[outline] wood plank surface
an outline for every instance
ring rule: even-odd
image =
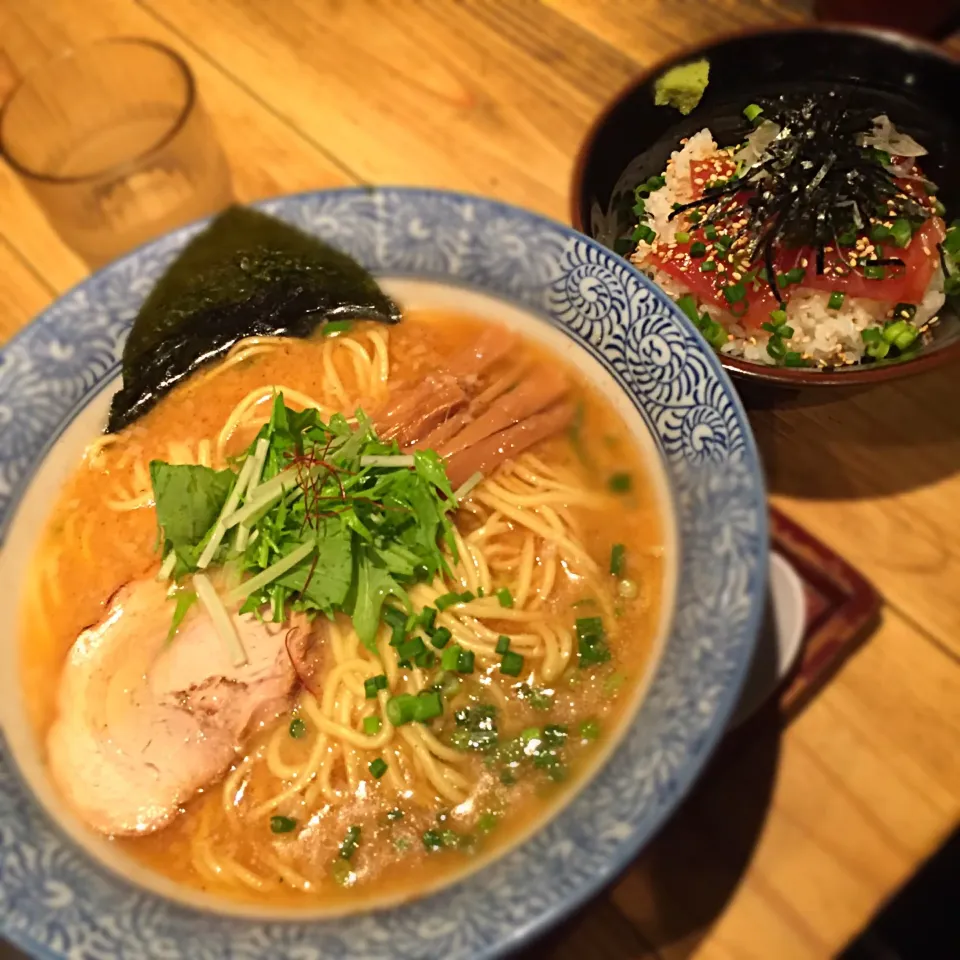
[[[577,957],[817,960],[835,954],[960,819],[960,547],[960,413],[953,372],[944,372],[820,404],[753,402],[751,414],[776,504],[868,574],[888,601],[882,627],[780,738],[772,716],[739,751],[722,753],[687,803],[645,855],[609,890],[526,955],[561,960]],[[88,0],[0,0],[0,97],[14,76],[66,46],[111,34],[141,35],[167,43],[188,59],[228,159],[239,200],[354,181],[427,184],[490,194],[565,220],[573,156],[592,119],[612,94],[641,70],[682,47],[742,27],[802,22],[810,10],[809,0],[325,0]],[[14,331],[53,296],[83,277],[87,267],[61,243],[19,180],[0,161],[0,339]]]
[[[960,819],[960,759],[954,746],[960,741],[960,672],[944,652],[920,641],[910,624],[888,611],[879,630],[791,726],[788,733],[775,747],[762,731],[742,752],[718,759],[690,801],[641,860],[613,890],[612,899],[666,959],[694,954],[699,958],[801,958],[811,960],[828,957],[856,933],[873,910],[902,883]],[[775,782],[761,823],[750,823],[755,805],[763,809],[771,775]],[[706,926],[719,914],[707,938],[697,945],[705,930],[689,928],[700,917]],[[750,867],[741,879],[735,866],[749,855]]]
[[[53,288],[37,275],[22,258],[20,254],[0,237],[0,345],[25,325],[48,304],[54,295]]]

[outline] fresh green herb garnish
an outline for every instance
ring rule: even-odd
[[[461,603],[466,603],[471,601],[476,598],[471,592],[467,591],[462,593],[453,592],[449,592],[438,597],[435,602],[437,610],[443,611],[452,606]]]
[[[194,590],[180,589],[177,593],[173,618],[166,639],[167,643],[171,642],[176,634],[188,611],[197,600],[197,595]]]
[[[327,615],[347,613],[365,646],[374,652],[378,624],[389,616],[388,597],[410,610],[409,585],[450,572],[443,548],[456,558],[450,515],[457,505],[441,460],[433,451],[415,451],[411,459],[401,454],[396,444],[380,442],[362,411],[354,428],[339,413],[323,424],[316,409],[296,411],[286,407],[278,395],[270,418],[248,451],[237,472],[152,461],[150,471],[166,558],[172,550],[176,557],[175,577],[198,569],[207,547],[211,566],[233,559],[238,541],[244,545],[235,562],[247,577],[224,599],[249,613],[270,607],[274,620],[286,619],[290,609]],[[261,469],[243,472],[262,439],[266,443]],[[454,602],[468,602],[472,594],[458,594]],[[394,639],[405,630],[393,623]]]
[[[270,818],[270,825],[271,831],[275,834],[281,834],[291,832],[297,827],[297,821],[293,818],[277,815]]]
[[[624,544],[619,543],[612,546],[610,561],[610,572],[613,576],[620,577],[623,573],[625,562],[625,548]]]
[[[347,320],[327,322],[322,328],[320,332],[325,336],[349,332],[353,327],[353,321]]]
[[[460,650],[456,670],[460,673],[468,674],[474,672],[475,656],[475,652],[468,650]]]
[[[500,665],[500,672],[505,675],[514,677],[519,676],[523,669],[524,663],[524,657],[516,652],[509,651],[503,654]]]
[[[383,674],[367,678],[364,682],[365,699],[376,699],[379,691],[387,689],[387,677]]]
[[[150,474],[156,509],[157,520],[164,542],[164,557],[172,548],[178,557],[178,566],[186,570],[194,568],[204,540],[215,524],[236,480],[236,475],[230,470],[217,471],[201,465],[175,465],[156,460],[150,463]]]
[[[492,811],[486,811],[479,816],[477,823],[477,830],[482,834],[490,833],[496,826],[499,820],[499,815]]]
[[[514,599],[511,592],[508,588],[504,587],[497,590],[496,593],[497,598],[501,607],[506,608],[512,608],[514,605]]]
[[[362,831],[360,825],[353,825],[348,828],[345,838],[339,848],[339,855],[342,860],[350,860],[355,853],[359,845]]]
[[[450,735],[451,745],[460,750],[482,752],[488,752],[496,747],[498,742],[498,732],[496,718],[496,710],[493,706],[480,704],[476,706],[462,708],[455,713],[456,728]]]
[[[371,774],[376,779],[380,779],[386,772],[389,766],[382,758],[378,757],[367,766]]]
[[[578,727],[578,731],[581,738],[587,740],[595,740],[599,738],[600,734],[600,722],[594,719],[590,719],[581,722]]]
[[[441,657],[441,667],[444,671],[453,672],[457,670],[462,649],[457,643],[445,648]]]
[[[578,641],[578,661],[581,668],[601,664],[610,660],[611,654],[606,641],[606,636],[601,617],[578,618],[575,624]]]
[[[375,736],[380,730],[382,726],[382,721],[380,717],[376,715],[372,715],[364,718],[362,722],[362,725],[364,733],[369,736]]]
[[[386,712],[387,718],[391,724],[396,727],[412,722],[415,718],[416,712],[416,696],[404,693],[390,698],[386,704]]]
[[[537,711],[545,711],[550,709],[553,705],[553,695],[539,688],[529,686],[528,684],[522,684],[518,689],[518,695],[520,699],[529,704],[531,708]]]
[[[625,472],[621,472],[611,475],[608,481],[608,486],[611,491],[617,493],[624,493],[629,492],[632,486],[632,478],[630,474]]]
[[[306,725],[301,718],[297,717],[297,718],[292,719],[289,725],[289,734],[291,738],[300,739],[306,735]]]
[[[425,848],[430,852],[435,852],[441,850],[444,845],[443,837],[439,831],[431,829],[424,832],[422,836],[422,841]]]

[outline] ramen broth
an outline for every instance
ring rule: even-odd
[[[290,709],[251,733],[226,778],[202,790],[170,825],[149,836],[115,838],[122,851],[176,882],[233,898],[306,906],[414,897],[502,850],[548,816],[566,793],[577,786],[616,736],[647,669],[660,619],[665,525],[651,470],[613,406],[550,350],[524,339],[519,347],[526,362],[562,368],[570,380],[577,413],[570,429],[537,445],[481,482],[453,518],[464,544],[487,523],[499,532],[480,542],[493,591],[505,590],[502,621],[491,615],[482,624],[495,635],[546,624],[567,648],[567,666],[549,683],[537,680],[535,655],[516,678],[478,660],[476,671],[463,676],[443,716],[430,723],[434,754],[420,754],[399,736],[384,750],[343,749],[342,758],[301,784],[276,772],[304,770],[320,736],[300,693]],[[273,385],[292,408],[316,401],[329,410],[373,409],[387,398],[394,383],[427,374],[486,329],[486,321],[434,311],[412,312],[396,327],[359,323],[336,337],[251,343],[240,360],[206,370],[178,388],[120,436],[93,444],[63,489],[34,560],[21,620],[23,684],[36,735],[43,741],[57,711],[58,678],[78,633],[102,619],[110,597],[129,580],[155,577],[161,560],[146,465],[153,459],[220,466],[247,448],[270,412]],[[498,750],[455,749],[459,709],[495,707]],[[521,512],[545,511],[543,519],[589,557],[592,567],[555,542],[531,533],[492,506],[499,491],[509,490]],[[601,618],[610,661],[578,666],[578,620]],[[424,763],[452,767],[459,803],[440,795],[423,774]],[[524,478],[540,473],[559,482],[541,489],[577,490],[583,502],[563,502],[563,495],[530,496]],[[363,656],[346,618],[340,615],[326,642]],[[334,707],[338,720],[353,725],[370,704],[346,694]],[[249,406],[231,430],[226,421],[246,397]],[[393,769],[385,776],[371,773],[379,756]],[[277,817],[296,826],[276,833]],[[531,741],[557,748],[538,754]]]

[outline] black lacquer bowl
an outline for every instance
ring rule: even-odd
[[[572,184],[572,222],[579,230],[610,243],[617,227],[628,231],[629,205],[622,205],[624,223],[609,225],[614,189],[629,165],[631,187],[661,172],[680,139],[708,126],[721,144],[734,143],[743,129],[742,110],[747,103],[793,93],[825,95],[834,90],[847,95],[852,108],[862,107],[889,115],[894,124],[924,145],[930,154],[922,159],[925,174],[937,184],[948,222],[960,217],[960,63],[937,46],[891,32],[834,26],[762,31],[733,35],[700,47],[688,49],[655,66],[617,95],[596,121],[581,148]],[[722,365],[737,378],[786,387],[859,387],[918,373],[960,358],[960,318],[948,306],[933,329],[932,340],[908,359],[825,370],[773,367],[723,356]],[[710,82],[700,103],[687,117],[672,107],[654,105],[655,80],[673,66],[704,57],[710,61]]]

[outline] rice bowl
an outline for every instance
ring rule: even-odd
[[[898,215],[891,198],[879,217],[848,222],[849,237],[819,248],[777,249],[777,259],[793,255],[793,266],[767,276],[766,261],[772,258],[756,240],[748,243],[751,199],[731,198],[731,184],[747,183],[747,168],[764,170],[770,145],[783,138],[788,128],[763,120],[741,145],[721,148],[708,127],[681,141],[662,172],[634,189],[637,224],[632,233],[630,259],[678,302],[721,354],[761,364],[830,368],[905,356],[920,346],[946,301],[946,290],[955,288],[957,277],[953,256],[960,234],[955,226],[947,230],[941,218],[944,211],[913,157],[922,157],[926,149],[897,131],[886,116],[877,116],[872,135],[861,135],[865,154],[880,150],[872,144],[899,145],[911,156],[880,155],[880,162],[898,188],[921,208],[912,221]],[[830,165],[829,157],[819,170],[803,161],[814,178],[807,187],[815,191]],[[907,288],[889,283],[914,274],[908,300],[892,295]],[[751,294],[765,296],[769,309],[743,309]],[[909,250],[915,241],[923,248],[906,263],[897,256],[900,247]],[[709,273],[715,279],[713,291],[695,281]],[[903,227],[906,242],[897,242],[890,231]],[[762,172],[759,189],[769,189]],[[944,267],[951,271],[946,285]]]

